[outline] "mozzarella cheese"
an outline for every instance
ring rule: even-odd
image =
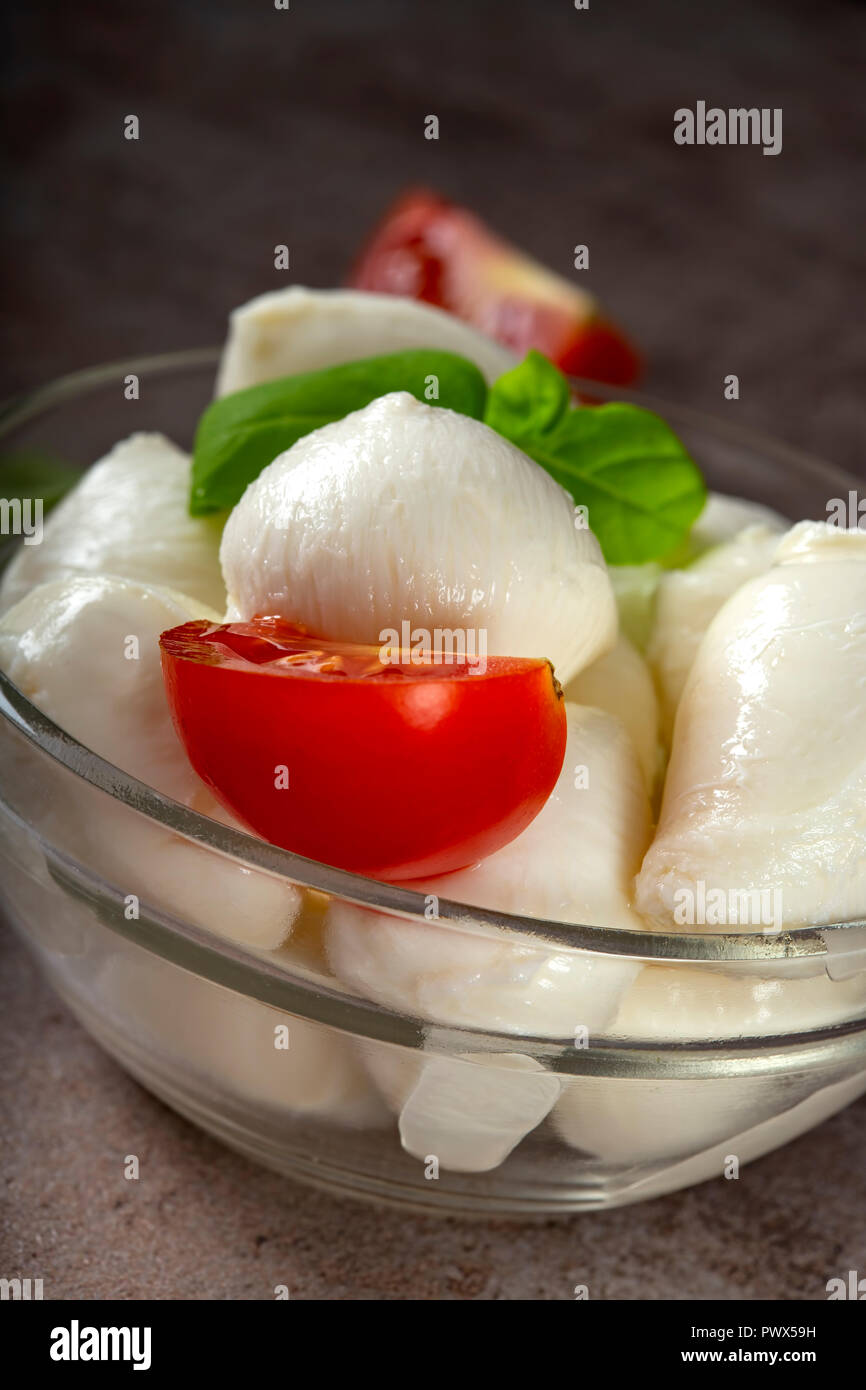
[[[733,540],[746,529],[755,526],[761,526],[780,535],[788,529],[790,522],[773,509],[750,500],[724,494],[711,492],[701,513],[691,529],[688,543],[695,551],[702,552]]]
[[[617,606],[620,632],[641,652],[645,652],[652,630],[657,588],[664,570],[655,561],[638,565],[614,565],[609,567],[609,575]]]
[[[727,1178],[731,1172],[731,1157],[735,1157],[741,1167],[790,1142],[856,1100],[866,1089],[866,1072],[860,1072],[852,1077],[820,1085],[804,1100],[783,1111],[732,1137],[726,1136],[723,1142],[704,1150],[700,1155],[662,1168],[629,1187],[628,1201],[639,1201],[684,1188],[723,1175]]]
[[[593,1033],[607,1025],[639,967],[628,960],[541,947],[507,934],[496,937],[379,915],[346,903],[333,902],[328,912],[325,945],[334,974],[362,995],[434,1022],[553,1037],[571,1037],[581,1025]],[[633,878],[650,835],[650,814],[645,784],[630,740],[618,720],[600,710],[568,706],[568,739],[564,767],[551,797],[531,825],[511,843],[472,867],[412,885],[434,903],[441,897],[492,909],[559,921],[638,929],[643,923],[630,906]]]
[[[613,1163],[633,1164],[682,1159],[728,1138],[731,1152],[743,1157],[732,1137],[804,1102],[823,1078],[818,1072],[792,1070],[791,1075],[637,1079],[587,1076],[568,1079],[552,1116],[554,1128],[568,1144]],[[841,983],[823,976],[809,979],[751,978],[724,973],[715,968],[645,966],[625,996],[609,1034],[628,1040],[694,1042],[785,1034],[833,1024],[858,1015],[866,1002],[866,972]]]
[[[667,571],[660,580],[656,594],[654,622],[647,649],[647,657],[656,679],[661,703],[663,731],[668,745],[672,736],[676,714],[689,671],[707,628],[727,599],[749,580],[768,571],[780,539],[778,533],[764,525],[749,527],[732,540],[708,551],[686,568]]]
[[[410,349],[431,348],[453,352],[473,360],[490,382],[516,364],[516,357],[505,348],[440,309],[396,296],[353,290],[314,290],[296,286],[264,294],[233,311],[216,383],[218,396],[288,375],[312,371],[358,359]]]
[[[598,658],[571,681],[564,692],[568,701],[605,710],[619,719],[629,734],[638,757],[648,789],[652,792],[661,768],[661,751],[659,741],[659,708],[653,680],[645,661],[627,638],[621,634],[612,650]]]
[[[114,446],[106,457],[94,464],[46,520],[40,546],[21,546],[7,569],[0,590],[0,606],[8,609],[36,585],[75,574],[111,575],[174,589],[223,613],[226,599],[218,561],[221,520],[189,516],[190,458],[160,434],[136,434]]]
[[[174,1070],[178,1059],[234,1105],[265,1105],[282,1125],[296,1117],[353,1127],[373,1127],[388,1123],[390,1113],[344,1037],[325,1026],[299,1018],[181,970],[169,962],[121,943],[98,967],[94,987],[108,1013],[117,1013],[125,1031],[133,1035],[151,1054],[163,1055],[165,1068]],[[275,959],[295,970],[290,941],[275,954]],[[309,945],[316,932],[306,930],[307,910],[297,926]]]
[[[691,905],[713,903],[709,929],[745,929],[826,923],[866,917],[866,533],[810,523],[791,532],[777,548],[780,564],[738,590],[716,616],[699,647],[678,712],[659,828],[637,878],[637,905],[643,913],[668,925],[687,925]]]
[[[759,526],[780,536],[790,525],[784,518],[765,506],[741,498],[710,492],[702,513],[694,524],[677,558],[681,565],[691,563],[711,549],[732,541],[749,527]],[[612,566],[609,571],[619,613],[620,629],[642,653],[646,650],[652,634],[657,592],[663,577],[682,572],[663,569],[659,563],[649,562],[639,565]],[[674,692],[678,700],[681,687]],[[671,581],[665,578],[665,588]]]
[[[429,1021],[522,1034],[574,1038],[577,1045],[606,1027],[641,966],[629,960],[535,946],[508,934],[492,938],[435,925],[438,897],[544,918],[640,929],[641,923],[628,904],[632,880],[651,829],[646,789],[634,749],[620,721],[602,711],[569,705],[567,757],[557,786],[536,820],[514,842],[473,867],[413,886],[424,892],[435,919],[420,925],[333,901],[326,916],[325,950],[336,976],[357,993]],[[522,1138],[539,1124],[559,1096],[561,1082],[524,1054],[408,1055],[370,1047],[363,1057],[389,1104],[399,1112],[403,1147],[420,1159],[435,1154],[443,1165],[459,1171],[485,1171],[499,1164]]]
[[[47,583],[32,591],[0,619],[0,665],[34,704],[85,746],[146,784],[214,819],[233,825],[192,769],[173,728],[162,679],[158,640],[160,632],[196,617],[218,620],[215,613],[183,595],[110,576],[78,576]],[[268,949],[280,945],[290,930],[300,904],[299,890],[206,850],[129,811],[109,805],[102,795],[82,787],[75,792],[82,805],[70,805],[68,814],[86,837],[88,862],[125,891],[239,942]]]
[[[500,1165],[522,1139],[546,1118],[560,1094],[561,1081],[534,1059],[521,1053],[459,1053],[455,1058],[404,1053],[390,1055],[381,1048],[367,1057],[367,1066],[390,1105],[399,1115],[398,1128],[403,1149],[426,1164],[434,1157],[442,1168],[462,1172],[486,1172]]]
[[[404,622],[435,637],[436,629],[470,631],[491,655],[549,658],[564,681],[614,644],[616,633],[615,606],[600,546],[590,531],[576,526],[572,499],[548,474],[514,446],[481,423],[445,409],[428,406],[399,391],[305,437],[271,463],[248,488],[226,523],[220,555],[233,618],[277,613],[331,639],[380,644],[389,630],[401,631]]]

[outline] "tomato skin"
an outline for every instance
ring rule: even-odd
[[[520,355],[535,347],[566,373],[625,387],[640,376],[641,360],[626,336],[600,314],[597,304],[576,285],[546,269],[491,231],[475,214],[424,188],[409,190],[389,208],[367,242],[346,281],[354,288],[396,294],[436,305],[458,316]]]
[[[198,620],[161,635],[164,681],[175,725],[193,768],[228,809],[260,836],[306,857],[375,877],[398,880],[450,872],[488,855],[518,835],[541,810],[555,783],[564,759],[566,724],[563,700],[548,662],[489,657],[487,674],[468,674],[464,668],[420,667],[356,675],[273,666],[218,649],[219,634],[239,628],[256,629],[258,623],[216,626]],[[269,634],[291,625],[265,619]],[[288,770],[288,787],[278,787],[281,767]],[[378,651],[340,646],[351,653]]]
[[[572,340],[559,347],[557,364],[565,374],[615,385],[628,386],[635,382],[641,374],[641,359],[631,344],[615,326],[597,317],[573,334]]]

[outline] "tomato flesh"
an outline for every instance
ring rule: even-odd
[[[250,622],[216,625],[200,619],[167,631],[160,638],[164,680],[175,726],[193,767],[225,807],[261,837],[309,858],[379,878],[398,880],[450,872],[485,857],[515,838],[537,815],[555,785],[565,755],[566,723],[562,696],[548,661],[488,656],[485,671],[471,662],[394,651],[384,663],[379,647],[320,641],[280,618],[259,618]]]

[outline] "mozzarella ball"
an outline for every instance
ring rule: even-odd
[[[769,964],[765,962],[763,978],[746,977],[715,966],[682,966],[646,965],[626,993],[608,1032],[612,1037],[693,1042],[779,1035],[828,1026],[856,1016],[866,1002],[866,971],[845,980],[832,980],[825,974],[806,979],[786,976],[781,962],[777,976],[768,975]]]
[[[567,700],[577,704],[601,709],[617,717],[623,724],[630,737],[641,766],[648,789],[652,792],[661,769],[661,752],[659,740],[659,708],[653,680],[645,661],[627,638],[621,634],[612,650],[598,658],[571,681],[564,692]]]
[[[740,1168],[785,1145],[848,1105],[866,1091],[866,1072],[859,1072],[854,1076],[826,1085],[824,1074],[816,1078],[818,1085],[806,1099],[735,1135],[689,1159],[665,1165],[629,1188],[628,1201],[636,1202],[685,1188],[730,1173],[730,1158],[735,1157]]]
[[[826,562],[848,561],[863,562],[866,551],[866,527],[841,528],[826,522],[802,521],[791,528],[779,541],[773,560],[774,565],[801,564],[818,564]]]
[[[219,563],[221,520],[189,516],[190,458],[160,434],[136,434],[114,446],[106,457],[94,464],[46,520],[41,545],[20,547],[5,573],[0,594],[3,609],[11,606],[38,584],[76,574],[112,575],[173,589],[222,613],[226,603]]]
[[[642,866],[637,885],[637,905],[643,913],[668,925],[688,925],[690,909],[703,902],[709,928],[756,930],[866,918],[866,533],[818,525],[808,533],[799,528],[781,543],[780,564],[738,590],[719,611],[700,645],[680,704],[658,831]]]
[[[278,614],[330,639],[382,644],[383,634],[408,622],[415,628],[473,630],[490,655],[548,658],[565,681],[613,644],[616,634],[615,604],[598,542],[589,530],[576,527],[573,500],[541,467],[483,423],[396,392],[304,437],[278,458],[249,486],[225,525],[221,556],[232,617]]]
[[[679,581],[672,577],[710,550],[733,540],[747,528],[756,526],[780,536],[790,524],[766,506],[743,499],[710,492],[704,508],[676,557],[677,569],[665,569],[656,562],[633,565],[611,566],[609,572],[619,614],[620,629],[641,652],[646,652],[652,634],[659,583],[664,581],[664,589],[673,588],[673,597],[665,600],[665,606],[673,608],[668,617],[676,619],[677,589]],[[677,700],[681,691],[681,683],[672,692]],[[690,590],[686,585],[686,603]]]
[[[108,575],[60,579],[33,590],[0,619],[0,666],[33,703],[86,747],[156,790],[212,818],[236,826],[193,771],[174,730],[163,684],[158,639],[161,631],[198,617],[217,621],[217,614],[184,595]],[[300,905],[299,890],[206,850],[82,786],[80,810],[68,807],[68,818],[80,823],[90,867],[102,868],[120,888],[232,939],[259,947],[274,948],[287,936]]]
[[[362,995],[421,1018],[442,1023],[553,1037],[572,1037],[579,1026],[595,1033],[607,1025],[640,966],[629,960],[544,947],[508,933],[493,937],[436,924],[436,919],[420,924],[334,901],[328,910],[325,943],[330,964],[338,978]],[[542,919],[640,929],[643,923],[630,906],[633,879],[650,836],[651,821],[646,789],[632,744],[619,721],[601,711],[569,705],[567,751],[560,779],[541,813],[516,840],[472,867],[412,885],[435,906],[438,897]]]
[[[656,679],[661,705],[663,733],[669,745],[672,736],[676,714],[689,671],[707,628],[727,599],[749,580],[769,570],[779,541],[778,533],[764,526],[753,526],[740,533],[736,538],[707,552],[687,568],[668,571],[661,577],[656,594],[654,621],[647,649],[647,657]]]
[[[821,1079],[819,1074],[806,1072],[785,1077],[756,1075],[667,1079],[588,1077],[569,1078],[552,1116],[554,1127],[570,1145],[616,1163],[642,1163],[683,1158],[767,1121],[776,1112],[792,1108],[809,1096]],[[654,966],[645,966],[625,995],[609,1035],[640,1041],[700,1042],[784,1034],[818,1028],[858,1016],[866,1003],[866,972],[840,983],[823,976],[810,979],[746,978],[710,968]]]
[[[439,308],[391,295],[352,290],[314,290],[296,286],[264,294],[233,311],[218,374],[217,396],[289,375],[308,372],[358,359],[410,349],[430,348],[454,352],[472,360],[491,382],[515,365],[517,359],[506,349]]]
[[[788,528],[791,523],[773,509],[750,500],[724,494],[711,492],[702,511],[690,531],[689,544],[696,551],[703,552],[734,539],[745,530],[754,526],[761,526],[781,536]]]
[[[162,959],[121,942],[98,966],[93,988],[106,1012],[118,1014],[126,1031],[150,1052],[163,1055],[166,1068],[186,1067],[196,1072],[208,1086],[227,1093],[234,1104],[266,1105],[280,1122],[299,1117],[354,1127],[380,1126],[389,1120],[388,1110],[352,1050],[352,1044],[337,1031],[294,1016],[179,969]],[[326,974],[316,946],[317,930],[312,895],[307,895],[296,933],[304,942],[303,962],[294,950],[294,935],[272,958],[298,975],[316,980]]]
[[[656,594],[663,570],[655,561],[637,565],[611,565],[608,572],[617,606],[620,632],[642,653],[646,650],[653,624]]]
[[[647,794],[635,752],[619,720],[601,711],[568,705],[568,746],[560,781],[536,821],[512,843],[475,866],[413,886],[424,892],[435,919],[421,925],[333,902],[327,911],[325,947],[337,978],[360,994],[429,1021],[508,1032],[581,1039],[605,1029],[641,966],[634,961],[538,946],[508,933],[493,939],[435,925],[439,896],[510,913],[639,929],[642,923],[628,906],[633,877],[651,830]],[[523,1053],[442,1055],[400,1052],[379,1046],[362,1049],[364,1063],[399,1118],[402,1146],[421,1160],[432,1154],[451,1170],[481,1172],[497,1166],[544,1118],[559,1097],[561,1081]]]
[[[34,589],[0,620],[0,664],[19,689],[47,715],[99,755],[173,798],[186,802],[202,785],[186,759],[173,727],[163,685],[158,641],[161,631],[198,617],[218,621],[214,611],[178,593],[106,575],[77,576],[58,579]]]

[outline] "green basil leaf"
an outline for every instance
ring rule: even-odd
[[[489,391],[484,416],[485,423],[491,428],[515,442],[523,436],[541,436],[553,428],[560,420],[569,407],[570,393],[567,379],[544,355],[533,349],[518,366],[498,378]]]
[[[633,565],[665,558],[681,545],[705,504],[706,487],[700,472],[671,428],[656,414],[628,403],[570,407],[568,380],[542,355],[532,351],[520,365],[495,382],[489,392],[485,420],[545,468],[588,512],[588,524],[599,540],[608,564]]]
[[[419,399],[481,420],[488,392],[484,378],[474,363],[456,354],[432,349],[417,349],[364,359],[251,387],[216,400],[203,414],[196,434],[192,467],[190,513],[198,515],[234,507],[247,487],[275,457],[308,433],[366,406],[373,400],[394,391],[407,391]]]
[[[706,488],[702,476],[673,431],[655,413],[624,403],[611,403],[596,407],[579,407],[568,412],[552,432],[540,439],[522,442],[522,447],[587,509],[589,525],[597,537],[609,564],[638,564],[666,556],[682,541],[705,504]]]

